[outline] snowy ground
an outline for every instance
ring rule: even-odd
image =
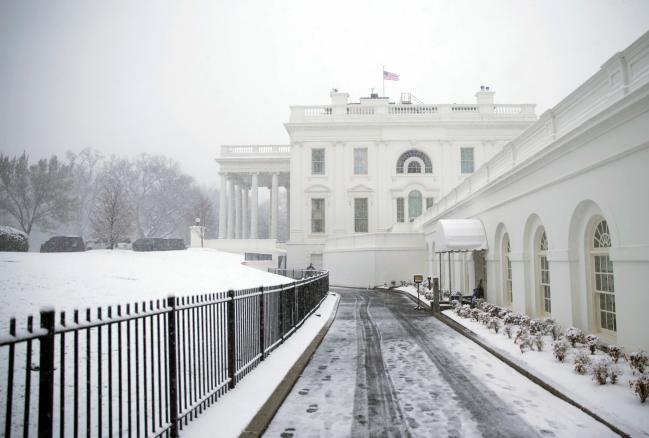
[[[470,319],[460,317],[450,309],[442,313],[466,327],[474,333],[483,341],[537,377],[629,434],[633,436],[649,436],[649,405],[640,403],[639,399],[629,388],[628,381],[632,376],[630,368],[622,361],[617,365],[624,373],[617,384],[599,385],[593,381],[590,375],[579,375],[573,369],[573,355],[578,349],[573,349],[563,363],[556,361],[551,352],[551,338],[548,338],[543,351],[528,351],[522,354],[519,347],[501,331],[498,335],[481,324]],[[416,297],[416,287],[399,288]],[[596,357],[606,356],[603,352],[598,351]],[[429,305],[429,301],[422,297],[422,301]]]
[[[207,249],[197,248],[183,251],[148,252],[135,252],[128,250],[95,250],[78,253],[24,253],[0,252],[0,330],[6,334],[6,323],[10,317],[16,317],[19,326],[29,314],[35,315],[37,322],[39,309],[46,304],[60,311],[119,304],[137,301],[164,298],[170,294],[182,296],[285,283],[291,281],[286,278],[241,265],[243,256]]]
[[[222,438],[237,437],[245,428],[282,380],[289,370],[327,322],[330,316],[335,309],[339,298],[337,294],[329,294],[318,310],[306,320],[302,327],[296,332],[283,344],[271,353],[269,357],[252,371],[234,390],[230,391],[220,398],[217,403],[183,429],[181,434],[186,437],[199,438],[203,437],[208,438],[217,436],[214,432],[218,430],[218,436]]]
[[[495,437],[516,436],[582,436],[597,437],[616,436],[613,432],[576,408],[562,401],[527,379],[474,343],[423,311],[415,311],[411,300],[395,292],[334,289],[342,295],[337,318],[323,342],[286,401],[277,413],[265,435],[269,437],[332,436],[491,436]]]

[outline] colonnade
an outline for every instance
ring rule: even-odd
[[[219,216],[219,239],[258,239],[259,234],[258,229],[259,194],[260,176],[263,176],[265,180],[270,180],[270,222],[269,239],[277,239],[279,177],[279,173],[262,174],[256,173],[220,173],[221,181]]]

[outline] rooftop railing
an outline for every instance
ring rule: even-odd
[[[251,156],[258,155],[270,155],[289,156],[290,154],[291,146],[287,145],[223,145],[221,148],[221,157]]]

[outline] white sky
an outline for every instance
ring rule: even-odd
[[[381,65],[401,75],[401,82],[387,82],[387,95],[396,100],[402,91],[410,91],[426,103],[472,103],[479,85],[489,85],[495,90],[497,103],[537,103],[537,115],[554,105],[595,72],[603,62],[649,30],[649,0],[457,1],[302,0],[164,1],[0,0],[0,151],[13,155],[26,150],[34,158],[92,147],[114,154],[163,153],[176,159],[203,184],[217,181],[217,167],[213,160],[222,144],[268,144],[289,142],[283,126],[292,104],[328,104],[331,87],[350,92],[353,100],[381,87]]]

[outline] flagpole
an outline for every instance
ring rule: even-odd
[[[382,97],[385,97],[385,65],[384,67],[383,65],[382,70],[383,85],[382,90],[383,92]]]

